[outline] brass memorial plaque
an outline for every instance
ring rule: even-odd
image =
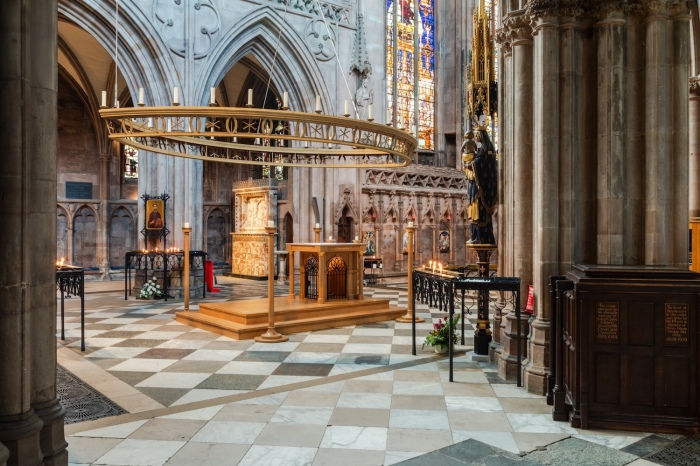
[[[596,308],[596,338],[598,342],[611,343],[618,343],[619,339],[619,302],[598,302]]]
[[[686,346],[688,343],[689,333],[688,329],[689,321],[689,308],[688,304],[670,303],[665,303],[665,326],[664,324],[665,333],[664,344],[675,346]]]

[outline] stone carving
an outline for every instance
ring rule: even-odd
[[[327,29],[326,25],[322,19],[311,19],[308,23],[305,29],[304,36],[309,49],[319,61],[327,61],[331,59],[335,56],[335,44],[337,41],[336,34],[331,24]]]
[[[466,178],[463,172],[450,169],[442,169],[434,167],[429,167],[416,166],[411,168],[411,171],[391,170],[365,170],[364,185],[399,186],[404,186],[416,188],[466,189]]]
[[[283,5],[278,8],[284,8],[290,11],[295,11],[316,16],[322,16],[332,21],[340,24],[349,25],[350,9],[327,1],[320,2],[321,7],[319,11],[317,0],[267,0],[277,5]]]
[[[637,0],[588,0],[583,2],[575,0],[531,0],[526,7],[526,13],[530,18],[557,17],[562,17],[581,18],[591,16],[603,17],[612,12],[619,11],[625,13],[637,13],[642,11],[642,4]],[[655,0],[646,4],[657,3],[662,3],[666,1],[658,2]]]
[[[700,94],[700,75],[689,78],[690,90],[690,92],[696,94]]]
[[[164,41],[172,52],[181,57],[185,57],[188,46],[194,53],[193,59],[200,59],[207,56],[218,40],[221,26],[221,19],[219,11],[213,0],[198,0],[192,3],[179,0],[158,0],[153,3],[153,12],[154,22],[160,25],[160,34]],[[190,35],[185,32],[186,16],[189,16],[189,21],[195,33],[191,36],[193,43],[189,44],[187,38]]]

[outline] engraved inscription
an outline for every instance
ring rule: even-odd
[[[619,339],[619,302],[598,302],[596,309],[596,338],[598,342],[617,343]]]
[[[673,345],[686,345],[688,342],[689,334],[688,330],[689,312],[689,304],[665,303],[665,343]]]

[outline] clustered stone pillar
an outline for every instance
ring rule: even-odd
[[[0,464],[28,466],[41,465],[66,465],[68,460],[63,428],[64,411],[57,399],[55,333],[56,312],[55,289],[56,222],[55,206],[56,190],[57,2],[53,0],[39,2],[23,0],[6,0],[0,8],[0,106],[4,109],[0,118],[0,130],[5,144],[0,172],[0,215],[3,219],[0,238],[3,259],[0,266],[0,370]]]
[[[527,2],[524,9],[513,9],[521,4],[504,4],[503,25],[498,37],[504,59],[500,90],[502,150],[499,161],[504,185],[499,213],[499,248],[503,256],[499,263],[499,274],[521,277],[523,299],[527,296],[527,284],[533,284],[535,303],[524,367],[526,388],[534,393],[544,393],[548,358],[548,325],[552,311],[547,300],[549,276],[567,273],[574,263],[687,266],[689,212],[700,217],[700,184],[695,181],[700,170],[700,139],[689,140],[689,123],[697,127],[700,120],[700,100],[697,82],[691,79],[691,94],[688,98],[690,36],[688,3],[669,0],[566,2]],[[508,345],[512,325],[507,322],[501,339],[499,370],[509,375],[507,362],[514,352]]]
[[[507,117],[513,125],[508,134],[512,134],[512,148],[509,152],[512,158],[505,163],[511,170],[506,172],[505,178],[513,184],[509,198],[512,208],[499,215],[499,227],[507,228],[512,236],[512,251],[507,254],[513,264],[513,275],[521,278],[521,297],[527,297],[528,287],[532,282],[533,274],[533,133],[533,39],[528,17],[521,13],[506,20],[510,44],[512,48],[512,82],[515,90],[512,100],[512,109]],[[500,375],[510,378],[514,377],[517,366],[515,340],[518,325],[525,326],[528,318],[524,314],[519,322],[513,311],[502,317],[504,325],[500,338],[503,349],[498,362]],[[525,327],[523,334],[528,334]]]
[[[690,77],[689,117],[689,126],[694,129],[690,133],[689,146],[689,216],[692,217],[700,217],[700,76]]]

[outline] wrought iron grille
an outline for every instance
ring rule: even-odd
[[[347,267],[345,261],[341,258],[336,256],[329,260],[327,278],[328,299],[343,299],[347,298]]]
[[[131,293],[131,278],[133,273],[138,270],[143,271],[145,277],[150,278],[157,272],[162,275],[163,289],[166,301],[170,296],[167,291],[170,287],[171,271],[176,270],[182,270],[184,267],[184,251],[166,252],[153,252],[131,251],[126,253],[125,262],[125,301]],[[195,282],[204,280],[204,267],[207,253],[203,251],[189,251],[190,263],[190,271],[194,274]],[[202,298],[206,298],[206,286],[202,286]]]
[[[317,289],[319,266],[318,259],[315,257],[311,257],[306,260],[304,265],[305,273],[305,284],[304,282],[305,295],[307,298],[314,299],[318,299],[318,287]]]

